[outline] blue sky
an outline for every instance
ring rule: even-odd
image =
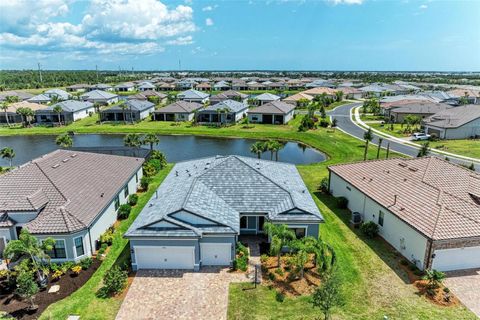
[[[413,0],[386,1],[376,0],[316,0],[223,1],[191,0],[182,1],[148,0],[98,0],[86,1],[64,0],[13,0],[0,2],[0,69],[31,69],[40,61],[44,69],[94,69],[96,64],[101,69],[178,70],[180,59],[182,69],[199,70],[235,70],[255,69],[278,70],[329,70],[480,71],[480,1]]]

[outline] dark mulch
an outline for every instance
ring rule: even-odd
[[[0,295],[0,310],[5,311],[17,319],[27,320],[32,319],[37,319],[41,314],[49,305],[58,301],[68,296],[81,287],[87,282],[100,265],[101,261],[94,259],[90,268],[86,270],[82,270],[78,276],[74,276],[71,271],[64,275],[58,280],[54,282],[50,281],[46,289],[38,293],[35,297],[34,301],[37,306],[38,304],[38,309],[32,312],[28,312],[29,301],[22,301],[11,292],[6,292],[4,283],[0,283],[1,294]],[[49,288],[54,285],[60,285],[60,290],[56,293],[48,293]]]
[[[269,252],[270,247],[269,243],[265,242],[263,242],[259,244],[260,252],[260,254],[268,254]]]

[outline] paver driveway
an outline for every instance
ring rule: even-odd
[[[480,317],[480,269],[473,269],[471,270],[466,270],[451,272],[447,272],[447,277],[445,281],[446,286],[457,296],[464,305]]]
[[[229,283],[234,282],[249,281],[244,274],[236,273],[229,273],[227,268],[203,268],[200,272],[173,270],[142,270],[138,271],[119,311],[116,318],[118,320],[147,319],[193,319],[197,320],[208,319],[226,319],[228,303],[228,291]]]

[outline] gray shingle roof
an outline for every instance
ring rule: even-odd
[[[117,97],[117,95],[101,90],[93,90],[82,95],[81,98],[86,100],[89,99],[97,100],[104,99],[111,99]]]
[[[262,105],[250,110],[249,113],[252,114],[280,114],[285,115],[289,113],[296,108],[295,107],[295,106],[291,104],[281,101],[273,101]]]
[[[199,103],[183,101],[177,101],[155,111],[155,113],[191,113],[203,107],[203,105]]]
[[[154,108],[155,104],[149,101],[134,99],[130,99],[132,100],[127,100],[124,104],[128,106],[128,110],[130,110],[130,109],[142,112],[143,111],[152,108]],[[103,111],[107,112],[110,110],[122,110],[122,109],[119,104],[114,106]]]
[[[227,109],[231,111],[229,112],[236,112],[234,113],[240,112],[248,108],[248,105],[244,104],[244,103],[232,100],[225,100],[209,106],[204,109],[206,111],[216,111],[222,109]]]
[[[53,110],[56,106],[60,106],[64,112],[75,112],[79,111],[93,107],[93,103],[87,101],[67,100],[65,101],[59,102],[39,111],[53,111]]]
[[[126,237],[150,235],[166,236],[164,230],[151,230],[148,226],[160,221],[180,222],[174,217],[177,212],[186,211],[215,222],[217,226],[205,226],[201,227],[184,224],[197,235],[208,232],[217,233],[238,233],[240,213],[266,213],[269,219],[279,221],[310,221],[315,224],[324,220],[294,165],[238,156],[218,156],[207,158],[177,163],[165,180],[126,233]],[[168,230],[168,236],[177,235],[174,231]],[[183,235],[184,229],[179,229],[178,237]]]
[[[443,111],[452,107],[451,105],[439,103],[435,103],[424,101],[417,101],[419,102],[414,102],[403,104],[397,107],[393,104],[390,108],[391,112],[394,113],[420,114],[434,114],[438,112]]]
[[[142,165],[144,159],[83,152],[62,150],[57,150],[0,176],[0,212],[21,211],[36,211],[41,209],[39,214],[36,218],[25,225],[28,230],[37,234],[48,234],[76,232],[90,225],[97,216],[129,180]]]
[[[423,120],[424,124],[442,128],[455,128],[460,127],[470,122],[480,118],[480,105],[466,105],[464,106],[456,107],[444,110],[429,117]]]
[[[27,100],[27,101],[34,102],[47,102],[51,101],[51,98],[43,94],[39,94],[39,95],[34,96],[28,99]]]
[[[192,89],[181,92],[176,96],[180,99],[204,99],[210,96],[209,95],[203,92]]]
[[[261,94],[256,96],[254,99],[261,101],[273,101],[280,100],[280,97],[276,95],[269,93],[263,93]]]

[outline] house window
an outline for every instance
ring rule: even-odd
[[[124,191],[124,197],[127,198],[128,198],[129,194],[128,186],[129,185],[125,186]]]
[[[243,229],[247,229],[248,227],[248,218],[245,216],[244,216],[240,218],[240,228]]]
[[[115,210],[116,212],[119,208],[120,204],[120,200],[118,195],[117,195],[114,201]]]
[[[383,226],[384,222],[384,212],[380,211],[379,210],[378,224],[381,226]]]
[[[136,173],[135,176],[136,183],[138,184],[139,180],[138,177],[138,173]]]
[[[78,237],[74,239],[74,243],[76,252],[76,256],[79,257],[84,255],[85,254],[84,250],[83,239],[82,237]]]
[[[297,239],[300,239],[305,237],[306,235],[306,229],[305,227],[302,227],[298,228],[288,228],[295,233]]]
[[[348,186],[346,186],[346,189],[350,191],[351,191],[351,188]]]
[[[62,240],[56,240],[54,245],[51,251],[47,251],[47,254],[50,258],[55,259],[65,259],[66,257],[66,249],[65,242],[62,238]]]

